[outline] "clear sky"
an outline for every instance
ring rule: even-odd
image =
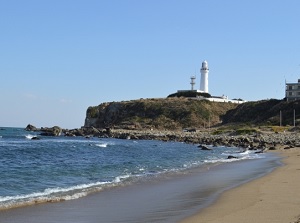
[[[225,94],[230,98],[241,98],[248,101],[272,98],[282,99],[285,95],[285,80],[296,83],[300,75],[300,0],[294,0],[208,0],[79,0],[0,0],[0,126],[24,127],[30,123],[38,127],[50,127],[56,125],[66,128],[75,128],[83,126],[87,107],[105,102],[147,98],[162,98],[181,89],[190,89],[190,76],[196,75],[196,88],[200,87],[200,68],[202,60],[207,60],[209,67],[209,93],[218,96]]]

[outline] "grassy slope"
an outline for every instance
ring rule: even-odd
[[[94,127],[104,128],[102,127],[113,126],[123,128],[137,128],[139,129],[144,128],[167,129],[171,130],[185,128],[200,128],[209,124],[214,125],[221,123],[221,116],[225,114],[229,110],[233,109],[238,105],[230,103],[221,103],[211,102],[203,100],[201,101],[193,99],[181,98],[167,98],[165,99],[144,99],[121,102],[104,103],[94,107],[89,107],[87,111],[87,118],[93,118],[96,120]]]

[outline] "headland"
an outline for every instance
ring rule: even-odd
[[[247,102],[239,105],[227,103],[217,103],[190,99],[142,100],[118,103],[104,103],[98,106],[88,108],[84,127],[77,129],[68,130],[57,127],[37,129],[47,135],[56,135],[94,137],[104,138],[109,137],[132,140],[151,140],[176,141],[201,145],[209,145],[209,149],[218,146],[239,147],[245,150],[255,150],[259,153],[270,151],[278,152],[284,159],[284,165],[273,172],[265,176],[229,190],[222,195],[214,204],[202,210],[197,214],[184,220],[183,222],[264,222],[300,222],[298,209],[300,202],[298,198],[300,194],[300,181],[297,176],[300,168],[300,141],[297,115],[292,119],[294,111],[300,108],[298,102],[287,102],[280,100],[268,100],[257,102]]]

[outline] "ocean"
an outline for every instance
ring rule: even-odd
[[[39,136],[37,132],[28,132],[21,128],[12,128],[2,127],[0,133],[0,209],[7,209],[41,203],[57,202],[83,199],[90,194],[100,193],[141,185],[150,185],[154,182],[159,182],[163,179],[184,179],[182,176],[201,172],[205,183],[210,170],[214,168],[215,184],[222,185],[222,170],[233,168],[229,171],[235,175],[230,177],[229,183],[220,188],[206,184],[206,188],[215,188],[213,193],[206,193],[209,197],[214,197],[222,191],[267,173],[279,165],[278,160],[272,155],[264,153],[257,154],[253,151],[245,151],[241,148],[215,147],[210,151],[200,150],[197,145],[178,142],[165,142],[154,140],[126,140],[106,138],[64,137],[47,137]],[[230,155],[238,157],[238,159],[226,159]],[[194,207],[199,207],[203,204],[199,202]],[[40,140],[32,140],[36,135]],[[157,209],[157,204],[153,201],[153,205]],[[250,160],[259,161],[251,164]],[[170,220],[166,215],[166,223]],[[156,214],[150,215],[155,217],[160,210]],[[109,217],[105,221],[110,222]],[[165,191],[165,196],[169,193]],[[211,199],[202,199],[206,201]]]

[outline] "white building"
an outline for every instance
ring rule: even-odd
[[[286,99],[287,101],[298,100],[300,99],[300,79],[298,79],[298,83],[286,83]]]
[[[200,90],[201,91],[207,93],[208,93],[208,76],[209,70],[207,61],[206,60],[202,62],[202,66],[200,70],[201,75]]]
[[[190,81],[191,86],[191,90],[178,90],[177,93],[183,95],[195,95],[194,98],[200,100],[207,100],[215,102],[223,102],[240,103],[238,104],[243,103],[247,101],[241,100],[232,100],[228,98],[229,97],[224,95],[220,96],[211,96],[210,95],[208,91],[208,74],[209,72],[208,63],[205,59],[202,63],[201,69],[200,70],[201,76],[200,85],[200,89],[198,90],[194,90],[194,86],[196,77],[194,76],[191,77],[191,83]],[[207,93],[208,96],[209,94],[209,97],[208,97],[203,93]],[[192,98],[194,97],[192,96],[188,96]],[[202,96],[201,94],[202,92]]]

